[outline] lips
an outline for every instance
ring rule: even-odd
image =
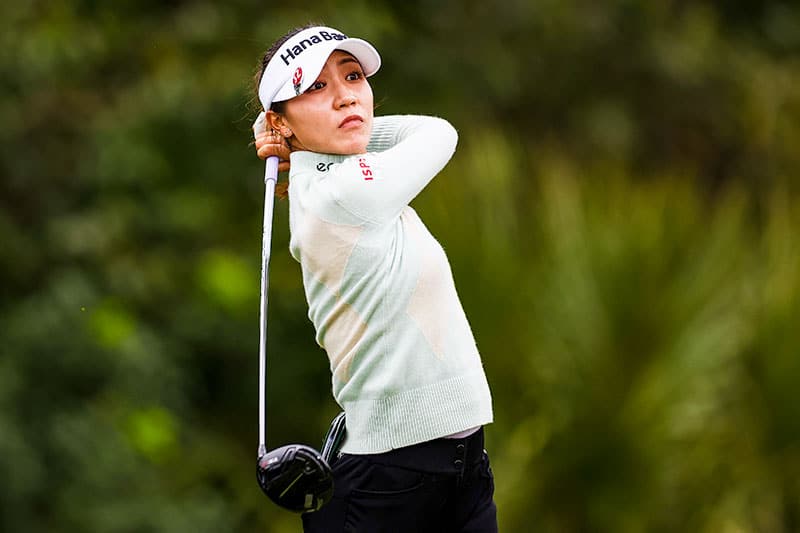
[[[339,128],[354,127],[363,124],[364,120],[361,116],[357,115],[348,116],[340,123]]]

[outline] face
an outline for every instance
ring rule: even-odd
[[[342,51],[333,51],[319,75],[311,87],[302,94],[286,102],[284,114],[271,117],[279,124],[289,128],[294,133],[290,140],[293,150],[305,150],[320,153],[348,155],[364,153],[371,135],[373,116],[373,93],[360,65],[354,57]]]

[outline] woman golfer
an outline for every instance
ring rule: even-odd
[[[333,395],[346,414],[346,436],[338,457],[331,462],[336,486],[332,500],[319,511],[303,515],[304,531],[488,532],[497,530],[493,477],[484,447],[483,425],[492,422],[491,396],[475,341],[456,292],[449,264],[442,248],[409,204],[452,157],[457,141],[455,128],[440,118],[420,116],[373,116],[373,94],[367,78],[378,70],[381,60],[373,45],[329,27],[313,26],[296,29],[277,41],[264,56],[256,79],[259,98],[266,113],[266,129],[255,137],[259,157],[280,156],[283,169],[289,168],[290,252],[301,265],[305,292],[318,343],[329,355]]]

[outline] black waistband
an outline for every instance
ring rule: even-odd
[[[482,427],[474,433],[464,438],[441,438],[393,450],[379,454],[370,454],[363,456],[376,463],[432,472],[453,472],[462,471],[465,466],[469,467],[477,463],[481,460],[484,448],[484,431]]]

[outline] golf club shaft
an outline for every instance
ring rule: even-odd
[[[274,191],[277,180],[278,164],[278,157],[272,156],[267,158],[265,172],[265,190],[263,223],[261,277],[260,304],[259,353],[259,435],[258,458],[266,454],[265,432],[266,420],[265,406],[266,380],[266,352],[268,285],[274,199]]]

